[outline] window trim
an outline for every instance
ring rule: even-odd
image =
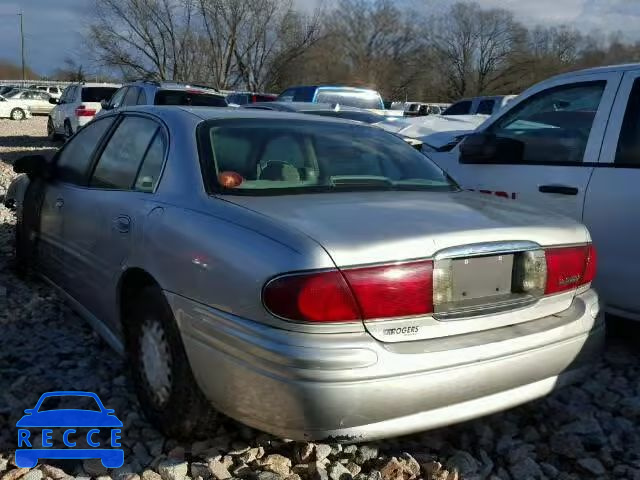
[[[169,130],[166,124],[163,120],[156,116],[141,112],[124,112],[116,114],[117,118],[109,132],[107,137],[102,139],[100,147],[94,154],[90,166],[90,172],[86,179],[86,183],[83,187],[90,190],[118,192],[127,192],[143,194],[147,195],[156,193],[161,182],[166,168],[170,147],[170,141]],[[99,187],[90,185],[90,181],[95,171],[98,162],[104,150],[111,139],[117,128],[127,117],[141,117],[153,121],[157,124],[157,128],[148,145],[143,156],[143,161],[153,141],[161,130],[164,134],[165,146],[163,159],[159,177],[153,190],[151,191],[143,191],[133,188],[143,162],[141,162],[136,171],[136,175],[132,184],[128,189],[120,189]]]

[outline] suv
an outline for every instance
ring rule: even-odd
[[[228,105],[225,95],[212,87],[201,85],[172,82],[144,81],[136,81],[127,84],[118,89],[109,100],[102,103],[102,109],[106,111],[117,110],[123,107],[135,105],[174,105],[220,107],[227,107]]]
[[[380,95],[377,91],[363,88],[347,87],[343,86],[299,86],[289,88],[283,92],[278,97],[277,101],[286,101],[320,103],[337,104],[343,106],[347,106],[372,110],[380,110],[384,111],[384,104]]]
[[[491,115],[498,111],[510,101],[517,97],[515,95],[507,95],[503,96],[477,97],[460,100],[447,108],[441,115],[472,115],[476,114],[481,115]]]
[[[47,126],[48,137],[53,141],[62,135],[68,138],[93,119],[96,113],[100,111],[102,101],[111,97],[121,85],[106,83],[79,83],[70,85],[65,89],[60,99],[51,98],[50,102],[56,105],[50,113]]]

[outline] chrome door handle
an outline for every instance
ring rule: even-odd
[[[63,207],[64,203],[64,200],[61,198],[57,198],[55,202],[55,207],[59,209]]]
[[[122,215],[117,217],[113,221],[113,225],[114,229],[121,233],[128,233],[130,230],[131,220],[128,216]]]

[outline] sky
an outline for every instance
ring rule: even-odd
[[[7,60],[19,64],[20,56],[19,13],[23,13],[25,37],[25,54],[27,65],[40,75],[46,75],[63,66],[65,58],[71,58],[84,65],[86,70],[94,70],[81,35],[91,16],[91,0],[0,0],[0,60]],[[517,19],[527,26],[568,24],[584,32],[595,30],[605,35],[619,31],[627,38],[634,40],[640,38],[637,26],[640,25],[640,0],[477,0],[482,6],[507,8],[515,13]],[[430,12],[443,11],[456,0],[397,0],[405,8],[418,8]],[[298,8],[310,10],[320,2],[331,3],[337,0],[294,0]]]

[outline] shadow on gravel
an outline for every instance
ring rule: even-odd
[[[39,154],[44,156],[50,158],[61,145],[61,142],[50,142],[46,136],[10,135],[4,135],[0,137],[0,158],[3,162],[11,165],[19,158],[25,155],[32,155]]]

